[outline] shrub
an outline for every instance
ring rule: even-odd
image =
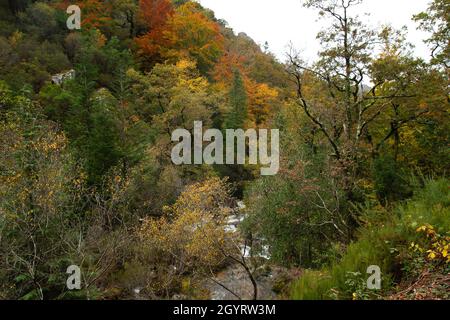
[[[292,285],[292,299],[331,299],[335,298],[346,299],[371,298],[377,296],[372,292],[361,292],[357,293],[353,290],[362,288],[358,285],[365,282],[367,266],[378,265],[382,271],[382,293],[392,289],[392,284],[408,277],[411,270],[403,268],[410,264],[412,256],[408,254],[411,243],[417,243],[423,240],[423,232],[431,233],[442,240],[443,235],[449,234],[450,228],[449,192],[447,179],[442,179],[428,182],[423,190],[415,195],[413,199],[406,204],[398,206],[393,215],[387,215],[383,221],[374,223],[366,222],[366,226],[359,231],[360,236],[358,240],[350,244],[344,257],[332,266],[321,271],[308,271]],[[442,257],[447,254],[444,243],[440,248],[435,247],[435,257]],[[358,273],[362,276],[359,284],[355,285],[355,281],[350,281],[351,275]],[[428,251],[429,258],[433,257],[432,252]]]

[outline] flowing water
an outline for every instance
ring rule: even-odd
[[[238,299],[233,293],[245,300],[252,299],[253,295],[253,286],[247,272],[238,262],[230,265],[216,275],[214,280],[222,284],[223,286],[209,280],[206,286],[210,292],[210,298],[213,300],[233,300]],[[260,252],[252,252],[252,248],[246,245],[243,238],[240,245],[241,253],[244,258],[249,263],[251,257],[256,258],[259,262],[258,270],[263,269],[265,265],[270,261],[269,247],[262,244]],[[274,299],[276,296],[272,289],[272,283],[273,275],[269,272],[266,273],[258,271],[259,276],[255,276],[258,287],[258,299]],[[235,211],[228,217],[227,222],[224,228],[227,232],[239,232],[239,225],[245,220],[245,214],[242,212],[245,207],[244,203],[240,201]],[[225,289],[224,286],[230,290]]]

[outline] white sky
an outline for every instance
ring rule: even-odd
[[[280,60],[284,61],[288,43],[292,41],[296,48],[303,51],[304,59],[313,60],[320,46],[316,38],[317,32],[321,30],[325,21],[318,21],[317,10],[307,9],[302,6],[303,0],[196,0],[206,7],[212,9],[215,13],[217,18],[226,20],[231,28],[237,33],[244,32],[260,44],[268,41],[270,49]],[[412,16],[426,9],[429,0],[365,0],[362,4],[354,8],[355,12],[365,19],[369,25],[378,26],[389,24],[396,28],[406,25],[409,31],[407,40],[415,45],[415,54],[426,59],[429,57],[429,51],[423,40],[427,38],[427,34],[416,30],[417,24],[411,20]],[[371,13],[368,17],[363,16],[364,13]]]

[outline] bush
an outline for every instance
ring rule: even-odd
[[[321,271],[309,271],[293,284],[292,293],[292,299],[330,299],[371,298],[377,296],[372,292],[367,291],[355,292],[354,289],[361,289],[360,285],[365,283],[367,266],[378,265],[382,271],[382,291],[376,293],[384,293],[391,289],[393,284],[409,277],[410,270],[404,268],[410,264],[410,244],[420,242],[423,237],[420,231],[429,229],[422,227],[426,225],[432,226],[437,234],[448,234],[450,230],[450,213],[449,206],[450,202],[448,184],[446,179],[428,182],[423,190],[414,196],[412,200],[405,204],[398,206],[393,215],[385,217],[384,222],[372,223],[368,220],[365,227],[361,229],[359,239],[355,242],[349,245],[346,253],[342,259],[329,268]],[[358,273],[361,275],[359,284],[352,283],[351,276]],[[429,254],[428,264],[435,259]]]
[[[246,211],[248,215],[242,226],[245,232],[253,238],[262,239],[270,246],[271,260],[286,266],[295,265],[308,268],[320,266],[329,260],[328,248],[332,247],[334,242],[341,242],[348,234],[347,224],[343,223],[345,212],[343,196],[340,188],[329,179],[330,169],[324,163],[323,154],[313,154],[307,150],[297,150],[295,155],[292,155],[288,158],[281,158],[281,170],[276,176],[262,177],[251,183],[245,194]]]
[[[387,156],[380,157],[375,160],[373,166],[373,175],[375,182],[375,189],[378,199],[383,202],[386,201],[392,201],[401,200],[411,196],[410,192],[411,192],[410,188],[404,177],[405,176],[404,169],[395,161],[393,157]]]

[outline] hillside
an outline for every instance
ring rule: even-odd
[[[186,0],[83,0],[69,10],[70,0],[4,1],[0,1],[0,299],[448,299],[449,196],[448,192],[449,142],[448,11],[447,1],[435,0],[427,11],[414,16],[419,29],[430,31],[430,62],[413,56],[403,31],[387,25],[373,30],[349,10],[357,2],[310,0],[303,3],[329,21],[329,27],[317,35],[322,48],[316,61],[310,63],[293,47],[284,61],[278,61],[267,45],[258,44],[244,33],[236,34],[231,27],[197,2]],[[382,287],[367,289],[368,267],[381,270]]]

